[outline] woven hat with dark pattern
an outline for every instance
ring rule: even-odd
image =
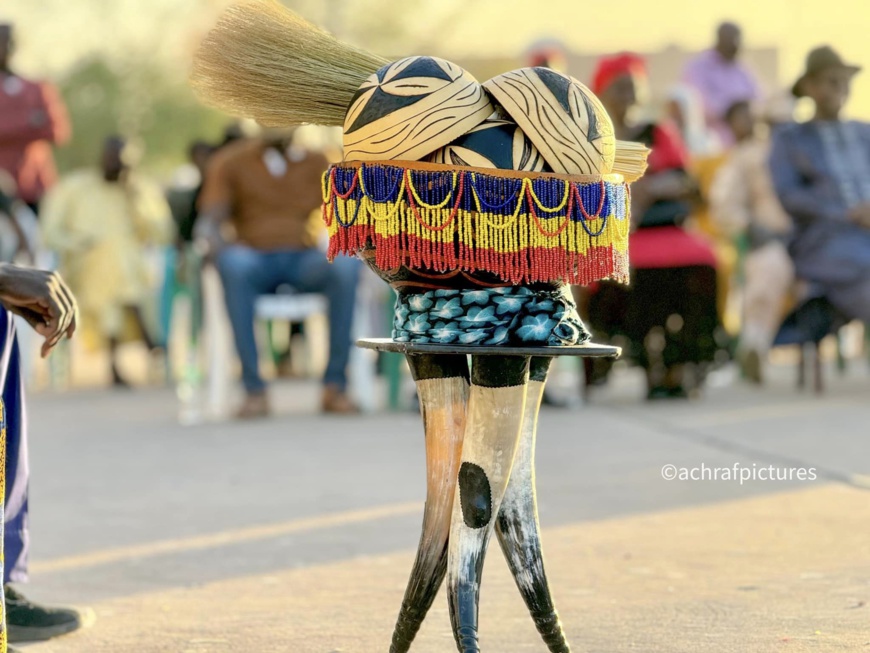
[[[587,87],[574,78],[542,66],[511,71],[495,77],[484,83],[486,88],[535,145],[554,172],[566,174],[608,174],[613,168],[616,145],[615,133],[611,120],[598,99]]]
[[[351,100],[345,121],[343,142],[346,159],[363,161],[404,160],[419,160],[483,122],[494,110],[483,88],[472,75],[455,64],[436,57],[415,56],[402,59],[382,67],[365,81]]]
[[[515,170],[553,172],[531,141],[513,120],[496,113],[485,121],[429,156],[428,160],[434,163],[458,166]]]

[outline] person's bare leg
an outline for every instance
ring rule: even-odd
[[[108,351],[110,366],[110,370],[112,381],[112,385],[117,388],[129,388],[130,384],[121,374],[118,365],[117,357],[120,344],[117,337],[113,336],[108,339]]]
[[[665,372],[664,385],[670,390],[676,390],[683,387],[683,385],[685,378],[685,365],[681,364],[675,364],[668,367],[666,373]]]
[[[147,327],[141,308],[137,306],[128,306],[126,309],[132,317],[140,334],[141,339],[143,343],[149,351],[153,351],[158,348]]]
[[[764,362],[781,320],[784,303],[794,278],[793,264],[784,245],[778,242],[771,242],[747,254],[744,267],[745,280],[744,289],[743,321],[737,355],[744,378],[753,383],[762,383]]]

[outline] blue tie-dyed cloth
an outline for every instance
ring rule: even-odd
[[[590,336],[580,319],[568,287],[559,290],[551,291],[537,291],[524,287],[512,287],[472,290],[445,289],[398,296],[394,320],[393,339],[398,342],[475,345],[560,346],[580,344],[589,340]]]

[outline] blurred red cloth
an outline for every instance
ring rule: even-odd
[[[650,175],[669,170],[677,169],[685,171],[689,165],[689,154],[678,128],[675,124],[669,121],[663,121],[651,126],[649,130],[649,141],[646,137],[642,140],[651,148],[646,175]],[[645,135],[647,130],[643,130]]]
[[[26,202],[36,203],[55,181],[57,176],[51,148],[52,143],[62,144],[70,137],[70,127],[66,109],[59,94],[54,87],[48,84],[29,81],[13,75],[0,76],[0,170],[4,170],[12,176],[18,186],[18,197]]]
[[[677,226],[663,226],[640,229],[630,235],[629,242],[629,260],[632,268],[642,269],[699,266],[709,266],[715,268],[717,263],[713,249],[702,237],[689,233]]]

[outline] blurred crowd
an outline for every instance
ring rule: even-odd
[[[746,380],[761,384],[768,352],[774,344],[816,343],[850,320],[868,321],[870,306],[870,233],[867,212],[870,207],[870,142],[866,124],[841,119],[853,77],[861,68],[847,63],[828,45],[809,52],[804,72],[790,89],[762,91],[751,70],[740,62],[741,29],[733,23],[719,25],[713,47],[687,62],[682,83],[670,91],[667,104],[654,120],[636,110],[644,106],[645,60],[626,52],[599,60],[592,84],[614,121],[618,138],[645,142],[652,150],[647,174],[632,188],[633,231],[629,247],[634,280],[629,288],[607,284],[587,291],[587,316],[602,337],[622,336],[629,356],[646,370],[648,399],[685,397],[701,388],[710,365],[735,357]],[[804,97],[812,101],[814,114],[808,122],[794,123],[795,102]],[[601,382],[607,371],[592,367],[587,376],[588,383]]]
[[[746,381],[762,384],[769,349],[778,344],[815,343],[850,320],[870,321],[870,126],[839,117],[858,67],[845,62],[834,49],[825,46],[809,52],[804,73],[790,89],[763,89],[741,57],[741,27],[725,22],[718,27],[711,48],[686,61],[682,78],[656,106],[650,101],[645,59],[628,51],[602,57],[588,83],[609,111],[619,139],[643,142],[652,149],[647,175],[632,187],[631,286],[603,283],[575,290],[583,313],[598,339],[622,345],[627,359],[645,370],[648,399],[680,398],[699,393],[710,370],[735,359]],[[219,142],[197,140],[189,145],[188,182],[161,186],[136,169],[130,147],[122,136],[111,134],[94,147],[94,167],[56,177],[51,148],[69,138],[70,128],[62,100],[49,84],[23,79],[11,67],[13,27],[0,25],[0,256],[3,260],[58,267],[78,299],[84,346],[108,351],[110,381],[119,388],[131,385],[116,354],[124,342],[139,341],[158,365],[167,360],[173,298],[181,289],[197,298],[203,268],[217,271],[241,371],[244,394],[238,417],[258,417],[271,412],[255,332],[257,298],[283,291],[322,294],[328,308],[328,359],[323,379],[322,410],[345,413],[357,410],[347,391],[347,370],[360,269],[358,261],[342,258],[328,265],[323,253],[320,174],[335,153],[303,145],[292,131],[248,131],[233,123]],[[528,64],[561,68],[565,59],[555,45],[530,52]],[[608,382],[610,363],[597,362],[584,368],[586,389]],[[808,97],[816,107],[812,121],[794,122],[796,101]],[[164,280],[156,283],[149,257],[158,251],[166,260]],[[278,374],[290,370],[288,349],[276,355]]]

